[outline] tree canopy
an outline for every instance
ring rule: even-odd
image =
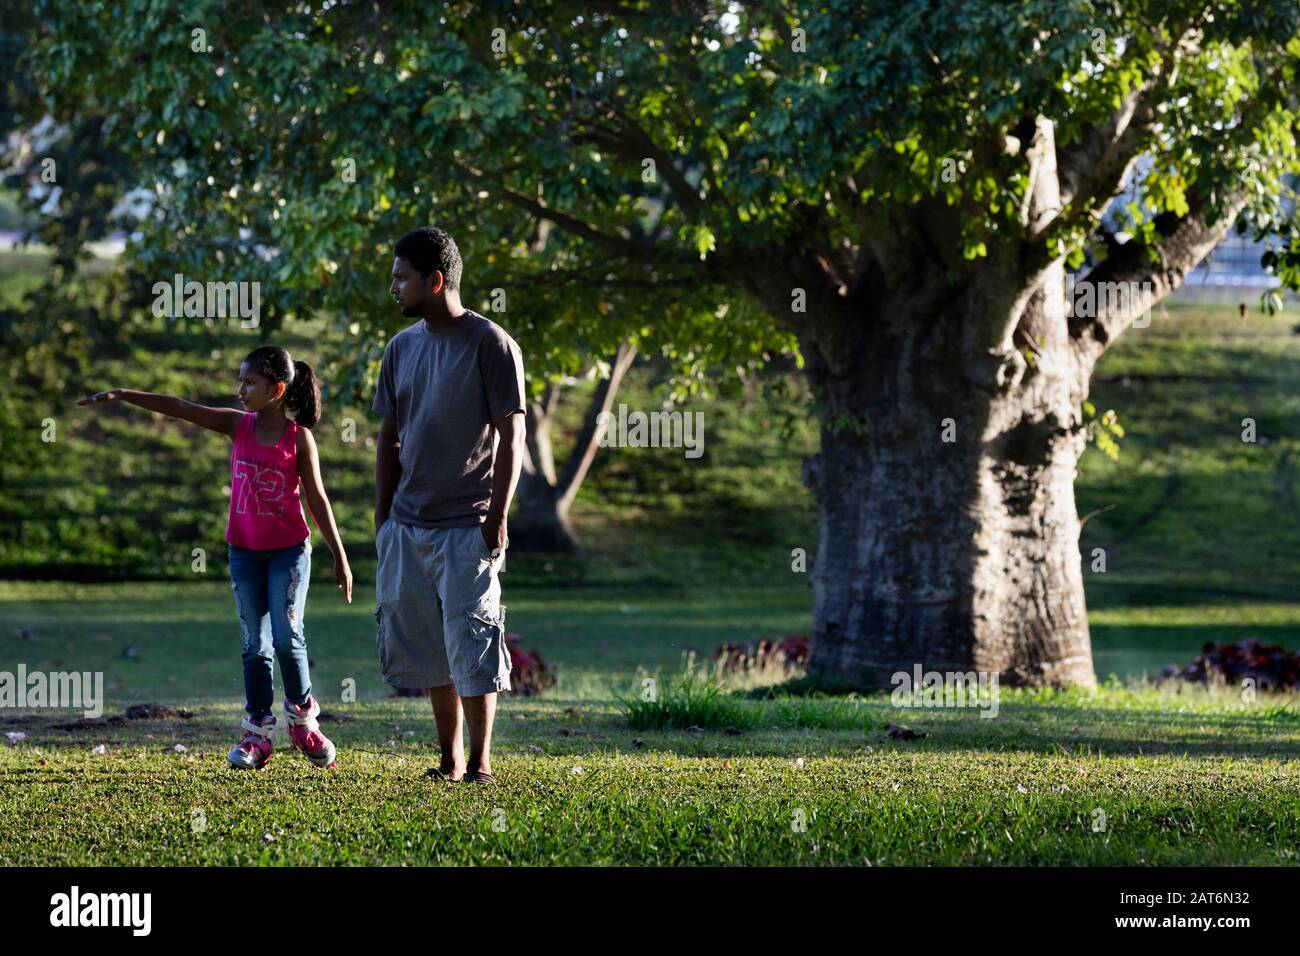
[[[582,364],[575,342],[605,356],[626,336],[668,343],[689,371],[711,345],[725,361],[781,344],[744,293],[755,291],[788,331],[820,321],[817,308],[772,310],[798,286],[814,297],[845,294],[868,279],[870,253],[888,263],[888,236],[919,215],[935,230],[936,257],[954,280],[1001,260],[989,247],[1015,239],[1017,257],[1049,259],[1116,245],[1098,229],[1102,212],[1139,154],[1155,157],[1142,185],[1146,203],[1128,209],[1129,258],[1158,256],[1165,220],[1243,206],[1254,229],[1285,230],[1284,174],[1292,170],[1297,7],[1273,2],[826,3],[804,8],[780,3],[452,3],[432,12],[426,4],[42,3],[27,65],[41,93],[26,103],[28,119],[102,117],[106,139],[127,153],[158,202],[133,251],[143,274],[218,274],[263,282],[269,317],[328,309],[361,332],[394,326],[381,298],[386,244],[412,224],[450,224],[473,264],[473,296],[506,295],[506,314],[546,370],[573,372]],[[1059,209],[1022,229],[1043,150],[1034,151],[1036,116],[1052,120],[1063,189]],[[359,376],[383,342],[361,338]]]

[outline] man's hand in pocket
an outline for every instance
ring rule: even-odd
[[[506,521],[504,516],[496,516],[490,513],[481,525],[481,532],[489,553],[495,560],[500,549],[504,549],[507,545],[508,541]]]

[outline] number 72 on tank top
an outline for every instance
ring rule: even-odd
[[[236,459],[232,471],[234,482],[232,497],[236,514],[246,514],[250,495],[256,504],[256,515],[280,517],[284,516],[283,498],[286,487],[285,475],[280,469],[245,459]]]

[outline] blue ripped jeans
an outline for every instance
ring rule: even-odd
[[[274,694],[272,652],[279,661],[286,699],[299,706],[305,703],[311,691],[303,618],[310,573],[310,541],[281,549],[257,550],[229,545],[231,581],[243,637],[243,665],[247,712],[255,722],[272,713]]]

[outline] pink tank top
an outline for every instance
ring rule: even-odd
[[[231,459],[231,502],[226,540],[236,546],[258,550],[268,550],[298,545],[310,536],[300,501],[296,445],[298,425],[290,418],[279,442],[272,447],[260,446],[255,437],[256,413],[246,413],[236,430]]]

